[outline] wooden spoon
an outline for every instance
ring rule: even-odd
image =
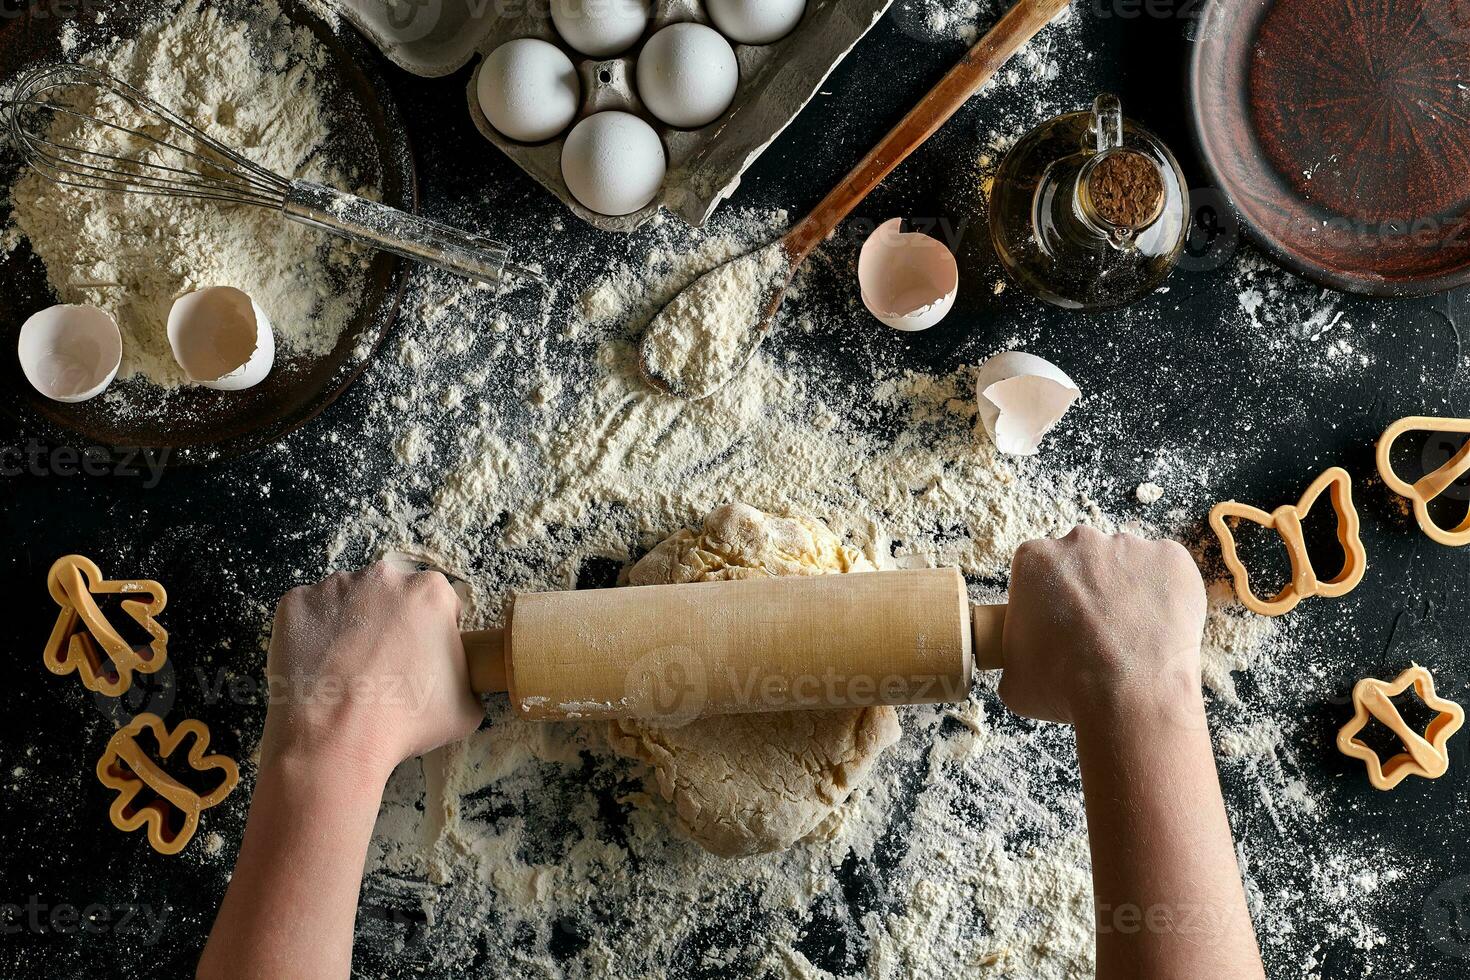
[[[777,266],[744,255],[707,273],[685,289],[652,320],[640,344],[640,369],[651,385],[668,393],[697,400],[710,396],[738,373],[769,333],[792,280],[809,255],[884,178],[956,113],[1009,58],[1067,6],[1071,0],[1019,0],[937,85],[922,99],[809,215],[772,247],[780,250]],[[746,277],[735,278],[730,267],[744,261],[765,272],[764,294],[748,306],[755,318],[748,324],[720,323],[719,310],[729,308],[715,297]],[[690,350],[689,337],[708,351]],[[720,364],[710,364],[703,355],[718,356]]]

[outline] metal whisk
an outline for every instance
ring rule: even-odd
[[[0,100],[6,130],[27,165],[57,183],[89,189],[249,205],[280,211],[291,219],[364,244],[494,285],[508,275],[545,285],[541,275],[509,262],[507,248],[491,240],[316,183],[290,180],[251,161],[132,86],[103,71],[70,63],[31,69],[18,80],[8,99]],[[69,116],[78,123],[64,142],[53,137],[57,116]],[[116,139],[88,139],[117,133]]]

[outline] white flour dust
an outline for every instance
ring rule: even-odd
[[[1259,351],[1263,361],[1273,363],[1288,352],[1304,357],[1311,372],[1320,377],[1340,377],[1367,372],[1373,360],[1362,349],[1366,334],[1380,331],[1380,324],[1374,319],[1363,320],[1345,308],[1345,296],[1296,278],[1258,253],[1246,252],[1236,262],[1233,279],[1240,315],[1260,339]]]

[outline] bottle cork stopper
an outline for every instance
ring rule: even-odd
[[[170,732],[157,714],[142,713],[113,735],[95,770],[103,785],[119,793],[109,809],[110,821],[124,833],[145,828],[151,846],[162,855],[178,854],[192,838],[197,829],[202,811],[223,802],[239,782],[237,763],[223,755],[206,755],[211,735],[205,723],[193,719],[182,721]],[[189,788],[165,771],[164,766],[187,739],[193,738],[184,760],[196,772],[218,771],[222,775],[218,786],[203,795]],[[158,758],[151,757],[137,741],[145,729],[151,732],[158,744]],[[147,789],[158,797],[140,805],[138,797]]]
[[[161,669],[167,657],[168,632],[155,620],[168,601],[163,585],[151,580],[105,580],[96,563],[77,554],[57,559],[48,573],[48,590],[61,610],[44,652],[44,663],[53,673],[64,676],[76,671],[87,689],[113,698],[131,687],[133,672],[151,674]],[[93,596],[108,594],[129,596],[121,602],[121,609],[147,631],[152,641],[139,652],[119,634],[99,608]]]
[[[1428,510],[1431,502],[1446,493],[1458,479],[1470,471],[1470,441],[1464,445],[1444,464],[1411,484],[1399,477],[1393,469],[1390,458],[1394,443],[1403,435],[1412,431],[1470,433],[1470,420],[1464,419],[1428,417],[1407,417],[1394,422],[1380,437],[1376,449],[1377,468],[1381,477],[1390,490],[1411,502],[1415,518],[1422,531],[1434,541],[1450,547],[1462,547],[1470,543],[1470,505],[1464,519],[1453,528],[1445,528],[1436,523]]]
[[[1135,150],[1121,148],[1105,152],[1088,166],[1085,185],[1087,202],[1095,214],[1105,222],[1117,228],[1136,231],[1153,223],[1162,212],[1165,204],[1165,184],[1157,164],[1146,155]]]
[[[1220,542],[1223,562],[1231,573],[1238,599],[1247,608],[1264,616],[1279,616],[1291,610],[1303,599],[1313,596],[1336,597],[1346,594],[1359,584],[1367,567],[1366,553],[1360,535],[1360,522],[1352,501],[1350,475],[1340,467],[1330,467],[1315,480],[1295,505],[1283,505],[1271,513],[1234,501],[1221,502],[1211,510],[1209,521]],[[1291,567],[1291,580],[1271,599],[1262,599],[1250,587],[1249,574],[1239,557],[1231,523],[1247,520],[1278,532],[1287,550]],[[1344,565],[1337,575],[1326,581],[1320,580],[1312,566],[1304,539],[1302,523],[1325,490],[1330,490],[1331,501],[1337,517],[1337,538],[1344,551]]]
[[[1411,774],[1432,780],[1443,776],[1448,770],[1447,742],[1464,724],[1464,710],[1459,704],[1437,696],[1434,679],[1426,668],[1415,664],[1391,682],[1366,677],[1356,684],[1353,693],[1355,716],[1340,729],[1336,743],[1343,754],[1365,762],[1370,782],[1377,789],[1386,791],[1394,788]],[[1429,709],[1437,713],[1422,736],[1408,726],[1392,699],[1406,692],[1411,686]],[[1384,761],[1358,736],[1374,718],[1389,729],[1401,740],[1405,750]]]

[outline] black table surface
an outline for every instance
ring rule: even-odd
[[[1236,268],[1258,255],[1225,213],[1216,213],[1218,235],[1195,237],[1190,257],[1162,293],[1129,310],[1093,318],[1051,310],[1015,290],[983,310],[964,301],[940,329],[895,342],[898,359],[917,368],[948,371],[1007,336],[1017,318],[1090,394],[1067,421],[1070,433],[1113,424],[1105,438],[1052,440],[1057,461],[1132,488],[1137,464],[1167,446],[1212,447],[1218,465],[1209,482],[1222,494],[1260,503],[1292,501],[1322,467],[1345,465],[1357,484],[1372,570],[1350,603],[1308,602],[1292,615],[1292,627],[1315,662],[1334,666],[1303,677],[1299,701],[1281,705],[1281,724],[1315,791],[1331,794],[1341,818],[1330,833],[1377,842],[1422,871],[1387,884],[1373,924],[1389,941],[1370,953],[1308,920],[1294,924],[1302,940],[1269,964],[1274,977],[1303,976],[1297,957],[1312,949],[1319,977],[1464,975],[1470,951],[1470,927],[1461,928],[1470,864],[1463,828],[1470,781],[1470,738],[1452,742],[1450,774],[1435,783],[1413,780],[1394,793],[1377,793],[1331,745],[1348,690],[1360,676],[1392,677],[1413,658],[1433,665],[1449,698],[1470,697],[1465,646],[1470,610],[1454,583],[1470,583],[1470,553],[1434,545],[1416,530],[1373,476],[1371,445],[1388,423],[1403,414],[1465,415],[1462,310],[1454,296],[1395,301],[1332,297],[1351,320],[1374,325],[1353,338],[1369,369],[1325,374],[1286,354],[1262,368],[1260,335],[1241,325]],[[330,525],[320,521],[322,488],[344,472],[373,472],[347,460],[385,453],[362,420],[368,395],[360,385],[281,446],[230,461],[152,474],[140,459],[93,477],[75,472],[74,447],[28,420],[0,420],[0,517],[8,547],[0,561],[12,605],[5,630],[11,662],[0,765],[0,900],[5,909],[0,975],[9,977],[176,976],[188,974],[226,884],[228,863],[163,859],[106,824],[107,796],[90,770],[123,704],[107,702],[45,672],[39,655],[56,613],[45,591],[46,570],[56,557],[75,551],[95,556],[106,570],[141,567],[170,586],[169,626],[176,643],[245,677],[259,676],[263,602],[325,572]],[[838,68],[816,99],[747,174],[732,204],[806,210],[949,67],[964,45],[923,38],[900,3]],[[1083,59],[1068,58],[1047,97],[1077,109],[1108,89],[1177,151],[1203,205],[1215,200],[1193,152],[1185,99],[1185,64],[1200,3],[1126,4],[1080,7]],[[552,222],[566,211],[475,132],[462,107],[466,72],[430,82],[385,66],[418,148],[425,211],[462,219],[486,204],[519,220]],[[993,282],[998,276],[979,221],[966,229],[953,192],[1000,114],[1030,121],[1033,95],[1025,84],[978,96],[859,209],[854,221],[932,214],[961,228],[968,281]],[[95,902],[168,910],[169,930],[152,946],[50,926],[26,909]],[[211,723],[222,752],[255,745],[264,707],[248,700],[217,705]],[[566,252],[624,258],[630,240],[596,232],[566,216]],[[415,973],[415,950],[358,949],[359,967],[374,976]],[[232,854],[243,825],[243,807],[212,822]],[[799,356],[828,357],[833,371],[862,370],[843,349],[815,351],[798,345]],[[1309,309],[1323,297],[1307,283],[1296,283],[1288,300]],[[1250,786],[1226,781],[1233,812],[1247,805]],[[178,697],[189,697],[198,680],[180,672]],[[1195,508],[1191,533],[1203,540],[1204,508]],[[1249,673],[1238,678],[1243,697],[1251,697]]]

